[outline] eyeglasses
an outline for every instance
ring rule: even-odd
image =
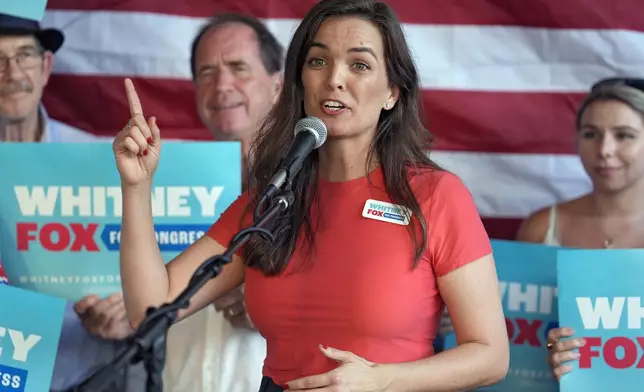
[[[0,73],[4,73],[9,67],[9,62],[14,58],[19,67],[23,69],[26,69],[34,67],[40,64],[42,57],[41,53],[36,50],[23,50],[11,56],[0,55]]]
[[[608,86],[625,86],[637,89],[644,92],[644,79],[635,78],[617,77],[609,78],[603,79],[595,83],[591,88],[591,93],[601,88]]]

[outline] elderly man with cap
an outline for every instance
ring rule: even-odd
[[[41,29],[37,22],[7,15],[0,14],[0,141],[41,142],[82,142],[95,140],[95,136],[49,118],[41,102],[43,91],[51,74],[54,60],[54,54],[62,45],[64,37],[61,31],[53,29]]]
[[[64,37],[61,31],[54,29],[41,29],[38,22],[0,13],[0,141],[53,143],[58,142],[89,142],[102,140],[90,134],[50,118],[41,102],[42,96],[52,71],[55,53],[63,45]],[[132,332],[126,318],[122,298],[119,294],[102,300],[94,296],[89,296],[75,304],[68,303],[51,387],[52,391],[66,390],[80,383],[99,367],[108,362],[118,350],[119,342]],[[131,377],[121,379],[121,384],[128,382],[132,390],[142,390],[145,379],[139,372],[130,372]],[[2,251],[0,247],[0,257],[6,268],[13,260],[2,260]],[[120,385],[113,390],[127,390]]]

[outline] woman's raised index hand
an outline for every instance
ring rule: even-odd
[[[125,88],[131,115],[133,117],[139,115],[143,116],[143,111],[142,106],[134,85],[131,79],[127,78],[125,80]]]

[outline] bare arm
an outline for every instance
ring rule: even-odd
[[[226,248],[209,237],[205,236],[199,239],[166,266],[160,252],[154,231],[151,202],[150,185],[138,187],[124,187],[123,192],[123,210],[120,261],[121,275],[125,305],[130,323],[135,327],[142,321],[149,306],[157,306],[175,299],[186,287],[193,273],[203,261],[212,256],[224,252]],[[244,281],[245,271],[241,258],[235,256],[232,263],[224,267],[221,274],[203,287],[192,299],[190,307],[179,312],[179,319],[183,318],[201,309],[222,295],[240,285]]]
[[[439,289],[451,314],[458,343],[458,346],[429,358],[410,363],[378,365],[391,381],[388,390],[401,392],[410,391],[453,391],[468,390],[500,382],[506,375],[509,365],[509,344],[505,325],[496,272],[493,257],[489,255],[462,267],[438,279]]]
[[[168,298],[169,286],[169,278],[156,239],[153,228],[153,219],[151,211],[151,191],[150,184],[145,184],[140,187],[130,188],[122,187],[123,211],[120,244],[120,259],[121,281],[123,289],[125,306],[130,322],[133,326],[138,325],[145,315],[145,311],[148,306],[158,306]]]
[[[123,210],[120,247],[120,265],[124,302],[130,324],[134,327],[138,326],[143,319],[148,306],[157,306],[175,299],[185,288],[194,272],[207,258],[225,251],[225,247],[206,236],[199,239],[166,266],[160,252],[154,231],[151,195],[152,179],[158,165],[161,149],[160,131],[154,118],[145,119],[142,106],[131,80],[125,79],[125,85],[131,117],[127,124],[114,139],[113,146],[117,165],[121,178],[123,201]],[[234,257],[232,263],[224,267],[219,276],[208,283],[192,298],[189,308],[179,311],[179,319],[196,312],[221,295],[231,290],[243,282],[245,271],[242,261],[238,257]]]

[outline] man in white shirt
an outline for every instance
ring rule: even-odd
[[[197,110],[202,121],[216,140],[241,141],[243,161],[242,184],[247,183],[250,146],[262,122],[274,104],[282,85],[283,47],[262,22],[250,16],[235,14],[219,14],[206,23],[193,41],[191,52],[191,70],[195,87]],[[215,304],[172,327],[168,337],[168,354],[164,376],[165,386],[172,392],[192,391],[197,392],[246,392],[259,390],[262,376],[262,367],[266,352],[266,341],[255,329],[246,313],[243,287],[218,300]]]
[[[54,29],[42,29],[36,21],[0,14],[0,142],[31,142],[52,143],[93,142],[105,140],[50,118],[41,102],[42,96],[52,71],[55,53],[63,45],[64,37],[61,31]],[[88,296],[76,304],[68,302],[51,387],[52,391],[65,390],[77,385],[102,365],[110,361],[120,347],[120,341],[132,332],[126,319],[119,311],[124,308],[120,294],[101,300],[94,296]],[[142,390],[145,379],[140,372],[130,372],[127,383],[133,392]],[[122,384],[126,382],[125,377],[111,390],[126,391]],[[6,268],[13,260],[2,259],[2,250],[0,246],[0,257]]]

